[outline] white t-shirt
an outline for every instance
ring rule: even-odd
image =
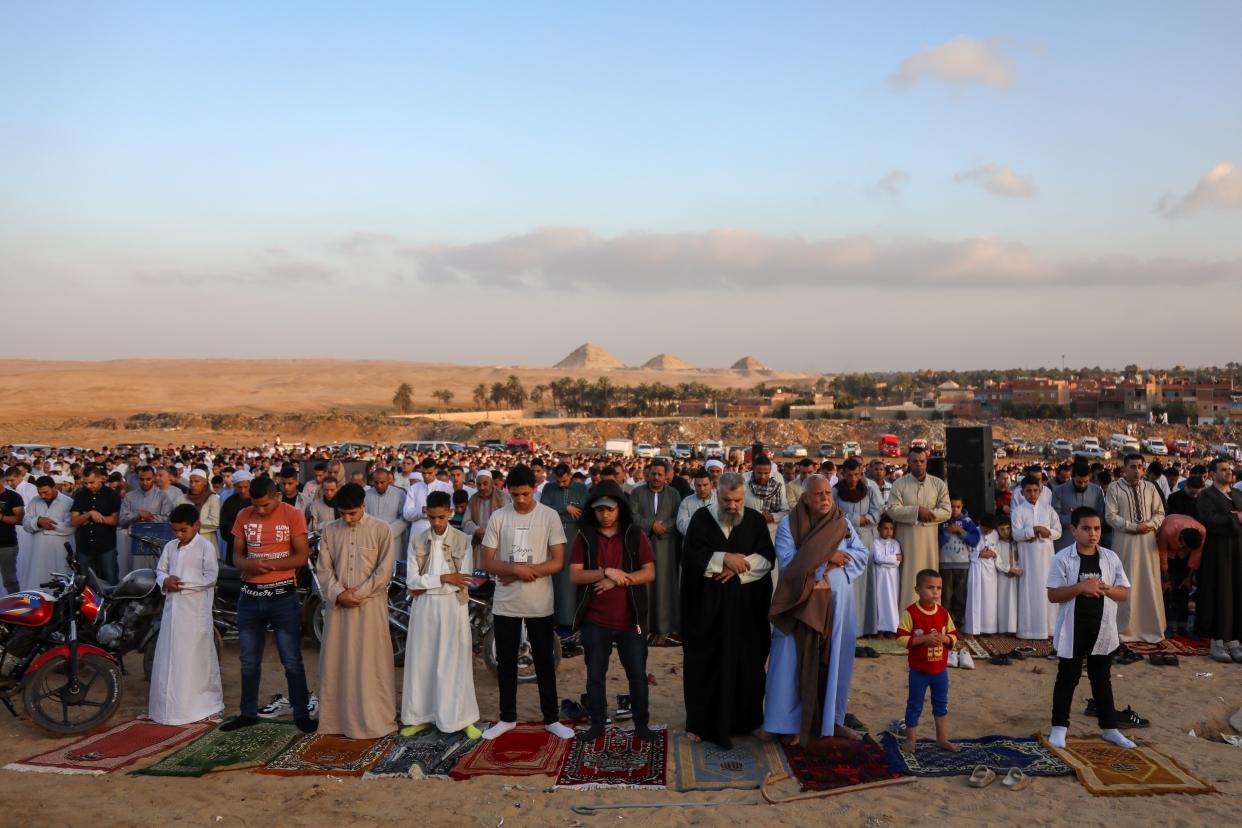
[[[497,549],[496,560],[512,563],[523,562],[536,565],[549,561],[549,546],[567,542],[557,511],[537,502],[529,514],[519,514],[510,503],[493,513],[488,521],[482,546]],[[507,585],[497,582],[493,599],[493,614],[511,617],[541,618],[553,615],[553,589],[551,577],[542,577],[530,583],[520,581]]]

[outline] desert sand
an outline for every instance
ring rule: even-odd
[[[467,782],[273,777],[241,771],[190,779],[131,777],[124,773],[94,777],[0,771],[0,798],[9,824],[26,824],[32,814],[42,823],[135,826],[172,823],[217,826],[366,824],[408,822],[427,825],[522,826],[625,825],[731,825],[735,824],[901,826],[916,824],[989,825],[1233,825],[1242,785],[1242,749],[1187,735],[1229,732],[1226,720],[1242,703],[1242,667],[1216,664],[1205,658],[1185,658],[1177,669],[1138,664],[1113,671],[1117,699],[1153,720],[1151,728],[1137,734],[1219,789],[1219,795],[1094,798],[1073,777],[1036,779],[1027,791],[1009,792],[998,783],[981,791],[965,787],[965,777],[919,779],[914,783],[783,805],[764,805],[758,791],[692,792],[544,792],[552,777],[482,777]],[[1030,734],[1047,727],[1054,664],[1041,660],[1004,667],[982,664],[974,671],[951,671],[951,735]],[[905,693],[904,659],[897,655],[857,661],[850,710],[877,732],[903,713]],[[682,727],[681,650],[652,649],[648,667],[658,683],[652,689],[653,722]],[[26,722],[0,712],[0,764],[42,752],[59,743]],[[570,810],[571,805],[610,802],[697,802],[721,804],[659,810],[626,810],[581,817]],[[131,656],[120,722],[145,711],[147,689],[137,656]],[[495,679],[476,658],[475,682],[482,716],[495,716],[497,699]],[[585,676],[582,658],[563,660],[557,679],[562,698],[581,693]],[[226,703],[235,708],[239,690],[237,649],[229,645],[222,659]],[[283,691],[283,678],[273,646],[268,644],[261,697]],[[1071,733],[1091,733],[1095,724],[1079,714],[1089,692],[1085,678],[1076,697]],[[538,719],[535,687],[519,689],[519,719]],[[626,690],[615,659],[610,672],[609,697]],[[317,651],[306,647],[307,675],[317,675]],[[794,793],[796,786],[787,781],[780,790]],[[1213,672],[1213,678],[1195,678],[1195,672]]]

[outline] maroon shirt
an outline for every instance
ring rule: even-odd
[[[606,629],[621,631],[633,631],[636,626],[635,614],[629,600],[626,587],[615,587],[603,593],[592,595],[584,615],[584,622]],[[610,538],[596,532],[597,569],[623,569],[624,532],[619,532]],[[640,532],[638,554],[640,567],[654,562],[654,552],[645,534]],[[584,565],[584,544],[580,532],[572,545],[570,564]]]

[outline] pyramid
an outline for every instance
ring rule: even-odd
[[[748,355],[740,359],[731,366],[732,370],[751,371],[762,371],[767,370],[765,366],[752,356]]]
[[[582,368],[601,369],[624,368],[624,364],[592,342],[587,342],[576,349],[566,357],[552,367],[557,368]]]
[[[662,370],[693,370],[692,366],[676,356],[669,353],[662,353],[652,358],[641,366],[645,369]]]

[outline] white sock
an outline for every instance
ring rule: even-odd
[[[1066,743],[1067,727],[1059,726],[1052,726],[1048,741],[1052,745],[1058,748],[1065,749]]]
[[[558,721],[545,725],[544,729],[548,732],[562,739],[572,739],[575,735],[575,731]]]
[[[493,740],[508,732],[516,727],[516,722],[509,722],[499,721],[483,733],[482,738],[488,740]]]
[[[1136,747],[1136,743],[1130,740],[1117,729],[1103,729],[1100,736],[1105,740],[1120,747],[1128,749],[1132,749]]]

